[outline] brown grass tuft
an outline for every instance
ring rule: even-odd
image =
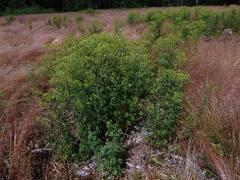
[[[186,108],[190,113],[195,112],[196,115],[194,121],[195,126],[191,129],[202,148],[202,150],[208,159],[210,163],[217,172],[220,179],[235,179],[239,178],[240,172],[239,157],[240,159],[240,112],[239,108],[240,102],[240,57],[240,37],[233,37],[229,39],[220,38],[210,41],[203,40],[198,43],[196,55],[188,71],[191,78],[191,82],[186,89]]]

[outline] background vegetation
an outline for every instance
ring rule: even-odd
[[[70,11],[90,8],[94,9],[111,8],[120,8],[141,7],[174,6],[187,5],[185,6],[202,5],[220,5],[237,4],[240,2],[236,0],[212,0],[208,1],[204,0],[151,0],[47,0],[49,1],[43,0],[1,0],[0,5],[0,14],[14,14],[38,13],[41,12],[53,12],[53,10],[62,11]]]

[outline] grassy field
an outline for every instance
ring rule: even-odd
[[[238,179],[240,171],[239,156],[240,148],[239,135],[240,123],[239,119],[240,57],[240,9],[237,5],[228,7],[166,8],[147,8],[116,10],[87,10],[78,12],[25,15],[0,17],[0,179],[76,179],[80,178],[99,179],[109,178],[120,179]]]

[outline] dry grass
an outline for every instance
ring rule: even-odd
[[[201,145],[203,153],[207,158],[221,179],[235,179],[239,178],[240,168],[239,160],[240,156],[240,135],[239,131],[240,127],[240,113],[239,109],[240,101],[239,97],[240,83],[240,41],[239,37],[233,37],[228,39],[220,38],[210,41],[203,40],[198,43],[196,54],[188,71],[191,77],[191,82],[186,89],[186,109],[190,112],[199,112],[195,118],[194,126],[191,127],[199,145]]]

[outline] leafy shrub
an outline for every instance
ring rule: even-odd
[[[150,142],[154,148],[158,148],[166,145],[170,141],[171,141],[175,132],[176,125],[177,120],[179,117],[182,109],[183,93],[183,87],[188,77],[186,74],[175,70],[167,69],[160,69],[157,75],[157,78],[154,85],[152,92],[152,98],[151,103],[148,107],[149,115],[149,126],[152,132],[150,136]]]
[[[157,13],[159,14],[154,14],[152,17],[152,21],[150,23],[150,32],[153,36],[153,38],[154,40],[160,37],[161,35],[161,30],[163,22],[166,20],[166,16],[163,14],[161,14]]]
[[[97,33],[101,33],[103,30],[103,25],[101,24],[102,23],[96,20],[94,21],[92,21],[88,28],[88,32],[91,34]]]
[[[52,24],[56,26],[56,27],[60,29],[62,25],[62,18],[59,16],[54,16],[52,20]]]
[[[153,59],[154,59],[156,63],[155,70],[156,68],[156,78],[154,81],[148,106],[149,117],[148,120],[148,126],[152,133],[150,136],[150,142],[154,147],[158,148],[163,146],[173,139],[172,138],[175,132],[176,123],[180,115],[182,108],[183,92],[183,88],[184,84],[188,77],[187,75],[179,70],[184,61],[184,53],[177,47],[180,45],[181,41],[180,37],[175,35],[168,35],[170,36],[158,38],[152,48]]]
[[[207,25],[205,34],[208,36],[214,36],[220,34],[223,29],[223,25],[222,22],[224,17],[224,13],[220,14],[218,13],[211,13],[211,14],[208,19],[209,20],[205,21]]]
[[[6,19],[7,24],[11,24],[16,20],[16,16],[12,15],[7,15],[9,16],[5,16],[5,21]]]
[[[176,12],[171,14],[172,20],[175,22],[173,23],[177,23],[178,24],[183,22],[184,21],[189,21],[190,19],[190,10],[186,8],[181,8],[180,10],[176,11]]]
[[[121,37],[102,34],[84,37],[79,40],[75,39],[71,39],[67,41],[59,55],[51,56],[49,60],[51,65],[47,66],[47,71],[50,78],[50,83],[53,87],[45,96],[52,113],[52,119],[47,124],[49,127],[49,137],[57,153],[62,160],[75,160],[80,161],[88,159],[95,154],[97,160],[102,163],[98,165],[99,169],[113,175],[117,175],[122,164],[121,156],[122,152],[121,143],[124,135],[143,114],[143,99],[148,94],[151,74],[148,60],[144,50],[141,46],[135,46]],[[97,153],[99,147],[101,151]]]
[[[240,11],[238,11],[234,8],[229,10],[224,14],[223,21],[224,21],[223,23],[223,27],[226,28],[230,28],[235,32],[240,32]]]
[[[186,22],[182,23],[182,31],[181,29],[182,33],[182,36],[184,40],[197,40],[202,36],[206,34],[206,31],[207,27],[205,22],[201,20],[198,21],[188,22]]]
[[[131,25],[135,25],[143,21],[143,18],[139,13],[135,12],[129,12],[127,19],[127,22]]]
[[[120,22],[119,20],[114,20],[113,23],[112,27],[113,25],[113,30],[115,34],[120,34],[122,30],[123,26],[123,22]]]
[[[179,37],[175,35],[172,34],[166,37],[162,37],[156,40],[156,41],[152,48],[152,53],[156,62],[156,68],[160,68],[173,69],[177,69],[183,64],[184,58],[184,53],[177,47],[180,45],[181,41]]]
[[[152,11],[148,11],[144,16],[144,21],[146,22],[150,22],[154,20],[154,17],[158,16],[158,14],[162,14],[162,12],[158,10],[150,10]]]

